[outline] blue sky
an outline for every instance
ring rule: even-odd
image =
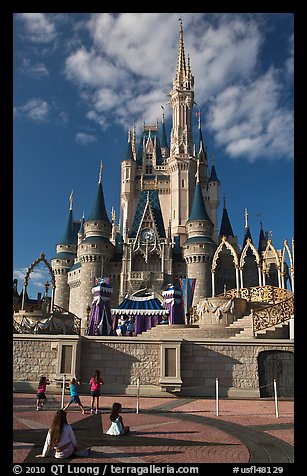
[[[119,218],[120,166],[127,150],[127,131],[136,123],[138,136],[143,121],[149,124],[161,119],[162,105],[165,112],[167,131],[170,135],[171,108],[166,105],[176,68],[179,32],[178,17],[183,19],[185,53],[190,55],[192,73],[195,78],[195,113],[201,109],[203,136],[210,158],[214,155],[217,174],[221,184],[220,224],[224,193],[231,224],[240,244],[243,240],[245,223],[244,210],[248,209],[249,225],[254,243],[258,245],[260,214],[264,230],[272,231],[272,240],[275,247],[282,248],[284,239],[292,242],[294,226],[294,165],[293,63],[294,37],[293,14],[287,13],[119,13],[115,14],[55,13],[15,13],[14,17],[13,42],[13,99],[14,113],[13,136],[13,222],[14,277],[18,279],[20,292],[25,271],[43,251],[49,261],[54,257],[56,245],[64,234],[69,206],[69,195],[73,189],[73,215],[76,220],[90,213],[96,191],[100,160],[103,160],[103,184],[106,206],[109,216],[113,205]],[[43,283],[49,278],[44,267],[40,265],[31,276],[28,292],[32,298],[43,289]],[[195,115],[194,138],[197,143],[197,119]]]

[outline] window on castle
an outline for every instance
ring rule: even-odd
[[[146,174],[152,174],[153,170],[153,169],[152,165],[146,165],[146,172],[145,170]]]
[[[184,188],[185,184],[184,183],[184,179],[182,179],[181,184],[182,188]]]

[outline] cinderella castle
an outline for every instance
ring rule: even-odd
[[[220,396],[272,397],[274,378],[279,396],[293,397],[294,339],[294,239],[290,246],[285,239],[282,249],[276,249],[270,236],[261,228],[254,244],[249,227],[246,209],[244,242],[239,243],[233,231],[224,198],[221,204],[221,185],[213,157],[209,160],[203,137],[200,113],[196,114],[198,121],[197,138],[193,138],[194,79],[189,60],[185,56],[182,24],[180,24],[178,56],[176,71],[169,97],[172,114],[171,134],[168,139],[163,116],[160,124],[144,125],[138,138],[135,126],[128,136],[127,150],[121,163],[120,219],[118,224],[113,208],[110,219],[105,206],[102,164],[97,164],[98,182],[90,213],[77,221],[73,215],[73,198],[71,193],[66,227],[50,261],[42,254],[29,267],[24,278],[22,294],[18,295],[16,279],[13,286],[14,300],[13,331],[14,353],[14,390],[33,392],[40,375],[48,375],[54,382],[52,391],[56,392],[63,378],[77,376],[85,383],[83,390],[88,391],[88,380],[93,368],[104,368],[105,393],[135,395],[137,385],[141,386],[143,395],[192,395],[215,396],[218,381]],[[46,293],[35,301],[27,296],[27,287],[33,268],[43,261],[51,276],[51,283],[45,282]],[[51,284],[51,298],[47,294]]]
[[[286,289],[289,278],[289,269],[284,259],[284,252],[275,249],[268,235],[261,227],[257,243],[253,243],[248,223],[248,213],[245,209],[245,234],[243,243],[239,243],[233,231],[227,210],[225,196],[221,205],[221,185],[215,165],[213,155],[209,163],[207,147],[203,139],[200,111],[196,113],[198,124],[197,139],[193,138],[194,78],[191,71],[190,58],[185,56],[182,22],[180,25],[178,55],[176,71],[169,97],[172,114],[171,137],[167,137],[163,113],[161,124],[148,125],[143,123],[141,135],[138,139],[135,126],[128,134],[127,150],[121,163],[120,223],[116,225],[116,218],[114,210],[110,219],[106,210],[103,188],[102,163],[100,167],[97,189],[91,212],[80,221],[73,218],[73,202],[71,194],[67,225],[62,237],[56,245],[56,252],[51,261],[51,267],[54,278],[54,304],[78,316],[81,320],[81,327],[85,330],[89,307],[92,302],[92,288],[99,277],[108,276],[113,289],[111,307],[117,307],[127,295],[132,295],[141,290],[149,290],[160,297],[169,284],[178,287],[181,278],[195,278],[193,305],[205,298],[218,295],[232,288],[271,285]],[[217,211],[223,206],[221,222]]]

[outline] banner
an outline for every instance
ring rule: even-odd
[[[186,314],[190,312],[190,309],[192,305],[195,287],[196,282],[196,278],[182,278],[178,281],[180,282],[180,287],[183,294],[182,296],[182,300],[184,316],[186,316]]]

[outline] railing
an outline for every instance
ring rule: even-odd
[[[53,308],[53,314],[57,312],[58,312],[62,315],[66,315],[67,317],[71,317],[74,321],[74,334],[80,335],[81,329],[81,318],[80,318],[73,313],[57,305],[54,305]]]
[[[249,302],[266,302],[272,304],[276,304],[284,301],[290,298],[293,294],[291,291],[271,285],[265,286],[258,286],[246,288],[240,288],[237,292],[237,289],[233,289],[229,290],[224,294],[220,294],[219,296],[224,296],[229,298],[233,298],[237,297],[245,299]]]
[[[54,317],[59,321],[52,324],[61,333],[66,334],[66,332],[78,335],[80,335],[81,331],[81,319],[77,316],[69,311],[57,305],[53,305],[53,313],[42,313],[42,319],[50,322]],[[37,316],[31,320],[31,316],[26,315],[19,321],[13,317],[13,333],[37,334],[42,328],[42,324]],[[45,328],[48,334],[48,327]],[[68,325],[67,325],[67,317],[68,319]],[[29,313],[32,311],[26,311]]]
[[[270,305],[257,310],[251,309],[253,334],[261,330],[276,326],[290,319],[294,314],[294,293],[286,289],[275,287],[277,286],[266,285],[268,286],[259,286],[239,289],[239,293],[236,289],[229,290],[224,294],[219,295],[231,298],[239,297],[245,299],[249,302],[262,302],[270,304]]]
[[[265,329],[276,326],[278,324],[280,324],[288,320],[294,316],[294,296],[292,296],[286,300],[270,306],[257,310],[251,310],[252,318],[253,333]]]

